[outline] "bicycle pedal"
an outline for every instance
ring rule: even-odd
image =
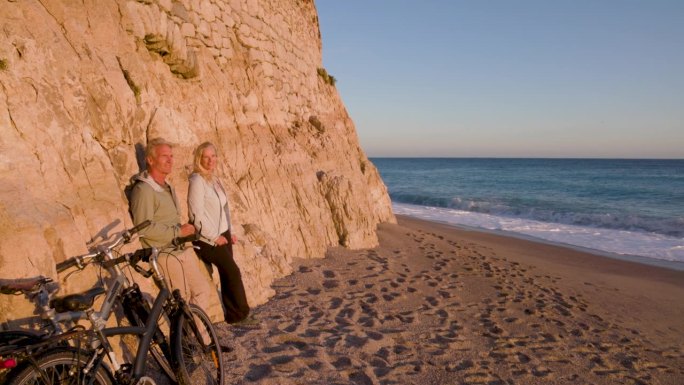
[[[146,376],[142,376],[136,384],[137,385],[156,385],[156,382],[151,378]]]

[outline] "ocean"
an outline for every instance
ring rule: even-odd
[[[450,224],[504,232],[529,238],[585,249],[603,254],[648,262],[669,261],[666,265],[684,269],[684,160],[604,159],[405,158],[371,158],[388,188],[395,213]]]

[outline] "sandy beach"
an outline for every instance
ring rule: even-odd
[[[274,283],[278,295],[253,311],[260,321],[256,327],[218,326],[222,340],[235,349],[225,355],[230,384],[502,384],[684,384],[684,272],[602,257],[566,248],[401,217],[398,224],[379,226],[380,247],[367,250],[331,249],[325,259],[296,261],[295,273]]]

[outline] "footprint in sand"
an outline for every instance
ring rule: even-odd
[[[385,339],[385,336],[381,333],[370,330],[369,330],[364,333],[368,336],[367,337],[375,341],[380,341]]]
[[[347,357],[340,357],[333,361],[332,364],[337,370],[342,370],[351,367],[352,365],[351,359]]]
[[[272,366],[267,364],[261,364],[259,365],[251,365],[249,371],[245,374],[245,378],[250,381],[258,381],[266,377],[272,373]]]
[[[362,337],[351,334],[350,334],[345,337],[344,342],[345,340],[345,347],[350,348],[358,348],[362,347],[367,344],[368,338],[366,337]]]
[[[375,326],[375,320],[373,317],[367,316],[363,316],[358,318],[358,324],[364,327],[369,328]]]
[[[337,317],[344,318],[351,318],[354,316],[355,312],[355,310],[349,307],[345,307],[347,308],[343,308],[339,313],[338,311]]]
[[[371,293],[367,293],[364,298],[364,301],[367,303],[375,303],[378,301],[378,297],[375,294]]]
[[[426,297],[425,298],[425,299],[430,305],[434,307],[438,306],[440,302],[434,297],[430,296]]]
[[[334,272],[330,270],[326,270],[322,272],[325,278],[334,278],[336,276],[335,272]]]
[[[349,379],[353,385],[373,385],[374,383],[368,375],[361,371],[357,371],[350,374],[349,375]]]
[[[382,297],[385,301],[389,302],[394,300],[395,298],[399,296],[399,294],[397,293],[389,293],[387,294],[383,294]]]
[[[333,297],[332,299],[331,297],[329,309],[332,310],[339,308],[343,301],[341,298],[337,297]]]
[[[401,322],[406,323],[413,323],[415,319],[414,313],[411,311],[404,311],[396,315],[396,318],[400,320]]]

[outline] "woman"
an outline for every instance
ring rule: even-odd
[[[247,302],[239,268],[233,260],[232,244],[236,241],[230,230],[230,213],[226,193],[215,173],[217,162],[216,148],[209,141],[198,146],[194,153],[194,172],[190,175],[189,182],[188,202],[190,222],[194,224],[200,236],[200,240],[193,243],[200,248],[196,252],[200,259],[206,263],[210,263],[216,266],[220,275],[222,301],[224,306],[225,320],[229,323],[236,323],[242,321],[248,316],[250,309]]]

